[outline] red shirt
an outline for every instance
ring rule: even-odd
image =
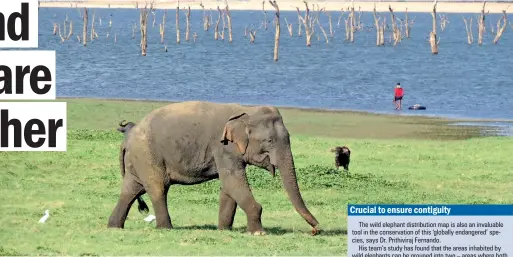
[[[395,97],[399,97],[403,96],[403,88],[395,88]]]

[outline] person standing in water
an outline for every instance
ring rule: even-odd
[[[401,110],[402,103],[402,99],[404,95],[404,91],[399,82],[398,82],[394,91],[394,98],[393,102],[394,102],[396,106],[396,110]]]

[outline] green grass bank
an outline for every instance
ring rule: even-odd
[[[171,187],[169,194],[169,210],[174,229],[169,231],[155,230],[155,223],[147,224],[134,203],[123,230],[106,229],[108,218],[118,199],[121,183],[118,161],[119,145],[123,137],[116,129],[120,120],[137,121],[150,111],[167,103],[159,102],[115,101],[83,99],[64,99],[68,104],[68,152],[0,152],[0,192],[3,197],[0,212],[0,255],[242,255],[345,255],[347,247],[347,203],[511,203],[513,198],[513,137],[480,137],[478,129],[446,125],[449,121],[442,119],[415,117],[404,117],[351,112],[332,112],[281,108],[285,123],[291,134],[292,148],[296,164],[300,188],[306,204],[319,221],[324,232],[316,237],[309,236],[310,227],[293,208],[281,184],[279,175],[273,178],[265,170],[249,167],[249,178],[255,197],[263,206],[262,222],[269,235],[258,237],[245,234],[246,217],[241,208],[237,210],[233,231],[217,231],[219,184],[217,180],[198,185]],[[335,171],[333,157],[329,149],[337,145],[347,145],[352,149],[350,174]],[[50,217],[45,224],[37,223],[46,208],[50,210]],[[145,195],[145,199],[153,212],[149,198]]]

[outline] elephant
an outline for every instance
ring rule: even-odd
[[[347,146],[338,146],[334,148],[333,148],[329,151],[334,152],[335,152],[335,166],[338,170],[341,165],[347,173],[348,169],[349,171],[350,155],[351,151],[350,150]]]
[[[117,128],[118,131],[124,134],[124,140],[120,148],[121,153],[119,158],[121,175],[123,177],[125,176],[124,157],[124,150],[128,135],[131,130],[136,124],[132,122],[127,122],[126,124],[122,124],[127,120],[122,120],[119,124],[120,128]],[[150,211],[147,205],[144,201],[141,196],[137,196],[138,205],[138,209],[142,214],[146,214]]]
[[[277,168],[290,201],[297,211],[312,228],[312,236],[320,232],[319,223],[305,205],[298,186],[289,133],[277,108],[269,106],[245,106],[233,103],[217,103],[205,101],[187,101],[178,103],[172,103],[151,111],[135,126],[130,131],[129,136],[120,148],[120,162],[124,175],[119,199],[108,221],[108,228],[123,228],[129,210],[135,199],[147,193],[152,203],[156,218],[156,228],[161,229],[173,229],[167,206],[167,196],[170,186],[174,184],[185,185],[193,185],[216,179],[220,181],[218,224],[218,230],[232,230],[236,209],[239,205],[247,217],[247,232],[253,235],[265,235],[261,220],[263,207],[255,200],[248,183],[245,170],[248,164],[267,169],[273,177]]]

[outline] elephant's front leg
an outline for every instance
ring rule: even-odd
[[[223,230],[231,230],[233,225],[234,219],[234,217],[236,213],[237,204],[233,198],[232,198],[225,192],[221,189],[220,194],[219,220],[218,221],[218,229]]]
[[[263,229],[261,221],[262,207],[255,199],[253,196],[246,177],[244,169],[231,170],[227,169],[219,172],[220,173],[221,189],[224,192],[240,206],[247,215],[247,230],[254,235],[263,235],[266,233]],[[233,210],[235,205],[231,205],[227,200],[224,207],[228,210]]]

